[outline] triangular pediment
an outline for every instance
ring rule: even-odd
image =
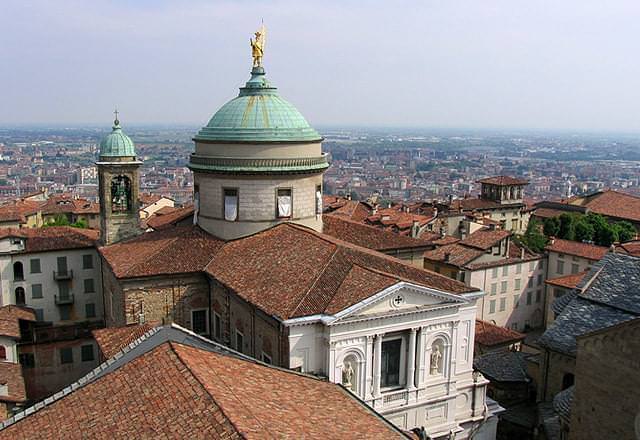
[[[464,297],[435,290],[406,282],[398,282],[375,295],[335,314],[336,321],[345,319],[350,317],[392,314],[426,309],[449,305],[463,304],[469,302]]]

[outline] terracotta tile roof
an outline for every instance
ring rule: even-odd
[[[390,279],[402,279],[424,286],[452,293],[463,293],[477,290],[447,277],[412,266],[397,259],[329,236],[298,225],[284,223],[249,237],[229,242],[218,252],[207,267],[206,271],[246,300],[260,308],[265,312],[282,320],[297,317],[325,313],[333,313],[336,308],[331,306],[334,300],[347,307],[358,302],[381,285],[388,285]],[[373,287],[364,287],[362,272],[354,266],[386,274],[386,279],[377,278],[371,281]],[[361,291],[349,286],[357,285]]]
[[[422,248],[432,246],[431,242],[426,240],[402,236],[398,234],[353,221],[331,214],[323,215],[323,233],[342,240],[364,247],[380,251],[400,249]]]
[[[433,215],[427,215],[401,211],[402,206],[378,209],[376,213],[369,216],[365,219],[365,223],[375,226],[385,228],[397,232],[406,230],[408,232],[413,225],[414,222],[417,222],[419,226],[423,226],[427,224],[436,217]]]
[[[99,250],[111,268],[117,278],[130,278],[160,275],[201,272],[225,242],[207,233],[196,226],[177,226],[143,234],[131,239],[108,246],[102,247]]]
[[[525,337],[525,335],[516,331],[504,327],[498,326],[489,322],[476,319],[475,330],[475,342],[485,346],[492,346],[521,342]]]
[[[285,439],[364,438],[386,439],[403,438],[403,434],[340,386],[317,378],[270,366],[233,353],[218,344],[201,339],[193,342],[193,337],[184,331],[180,336],[159,335],[154,342],[153,337],[126,352],[111,365],[103,364],[94,378],[86,377],[87,383],[82,384],[41,408],[11,421],[0,433],[0,439],[115,438],[193,438],[248,439],[279,438]]]
[[[91,331],[97,344],[105,359],[109,359],[128,345],[141,337],[150,330],[157,326],[157,323],[147,323],[139,325],[131,325],[120,327],[110,327]]]
[[[25,402],[27,398],[24,380],[22,373],[22,367],[20,363],[6,362],[0,362],[0,385],[6,385],[8,390],[9,395],[0,395],[0,402],[17,402],[15,403]]]
[[[503,230],[483,228],[476,231],[471,234],[466,238],[460,241],[459,244],[483,250],[487,250],[496,245],[502,240],[510,236],[512,232]]]
[[[331,196],[324,195],[323,198],[323,202],[324,212],[342,216],[358,222],[363,222],[371,213],[371,207],[362,202]]]
[[[166,215],[171,214],[175,212],[180,210],[182,208],[178,208],[170,206],[164,206],[154,212],[154,214],[163,216]]]
[[[25,252],[42,252],[65,249],[74,249],[94,247],[99,237],[99,231],[90,229],[76,228],[65,226],[60,226],[56,227],[30,228],[13,229],[15,228],[0,229],[0,238],[13,237],[21,237],[26,238]]]
[[[606,190],[604,191],[595,193],[588,196],[580,197],[575,197],[567,201],[568,204],[583,206],[587,207],[590,211],[611,217],[622,219],[627,219],[636,222],[640,222],[640,197],[612,190]]]
[[[146,221],[147,226],[155,230],[159,230],[174,226],[179,222],[193,215],[194,211],[193,205],[189,205],[175,210],[166,214],[157,212]]]
[[[21,335],[19,322],[20,320],[31,321],[36,321],[35,312],[29,308],[12,305],[8,305],[0,307],[0,336],[4,336],[12,338],[19,339]]]
[[[99,214],[99,206],[98,204],[82,198],[74,198],[73,196],[66,194],[61,195],[52,195],[45,201],[41,203],[39,210],[45,215],[70,213],[78,215],[81,214]]]
[[[220,438],[238,439],[242,438],[209,394],[180,359],[170,343],[165,343],[125,364],[118,369],[84,386],[0,431],[0,439],[25,439],[36,438],[45,439],[70,438],[93,438],[97,439],[130,438]]]
[[[615,245],[615,253],[624,253],[629,255],[638,256],[640,257],[640,240],[635,240],[627,242],[618,244]]]
[[[26,222],[26,216],[35,214],[37,213],[42,202],[28,200],[18,199],[6,203],[0,206],[0,222],[18,222],[22,223]]]
[[[481,183],[504,186],[509,185],[526,185],[530,182],[525,179],[516,178],[509,176],[493,176],[495,177],[490,177],[478,180],[477,183]]]
[[[599,246],[592,244],[555,238],[553,238],[545,248],[547,251],[559,253],[576,256],[596,261],[601,259],[608,251],[608,247]]]
[[[444,263],[458,267],[463,267],[470,263],[477,258],[485,254],[484,251],[465,246],[458,243],[441,246],[433,250],[425,252],[424,256],[425,260]]]
[[[466,268],[473,270],[485,269],[487,268],[512,264],[526,262],[543,258],[543,255],[535,253],[513,241],[509,245],[509,252],[507,258],[503,258],[498,260],[478,263],[472,263],[467,265]]]
[[[245,438],[262,439],[266,437],[299,439],[354,438],[397,439],[403,437],[400,433],[374,415],[363,403],[359,402],[347,391],[337,385],[321,380],[211,352],[207,352],[183,345],[173,344],[176,352],[180,358],[218,404],[225,415]]]
[[[470,211],[497,208],[501,206],[500,204],[491,200],[484,199],[478,198],[465,198],[461,199],[455,199],[450,202],[448,207],[450,211]]]
[[[163,198],[164,196],[156,194],[144,193],[139,193],[140,208],[143,209],[157,202]]]
[[[558,209],[539,207],[541,208],[535,208],[532,213],[532,215],[533,215],[540,218],[552,218],[560,216],[562,214],[568,212],[563,210]]]
[[[571,274],[555,278],[546,280],[545,283],[551,285],[562,287],[568,289],[574,289],[583,279],[588,272],[589,271],[583,271],[575,274]]]

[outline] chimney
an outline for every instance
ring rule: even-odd
[[[446,229],[445,227],[441,227],[440,230],[440,237],[443,238],[446,236]]]
[[[524,247],[521,247],[520,250],[520,259],[524,259],[525,255],[525,251]]]
[[[444,261],[447,262],[450,260],[450,253],[448,252],[447,251],[444,255]]]
[[[615,253],[616,253],[616,243],[612,243],[610,246],[610,252]]]
[[[554,236],[550,236],[549,239],[549,244],[552,245],[553,245],[555,241],[555,237]]]

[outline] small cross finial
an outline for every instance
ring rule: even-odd
[[[114,123],[115,126],[119,125],[118,115],[119,113],[117,109],[117,107],[114,111],[115,118]]]

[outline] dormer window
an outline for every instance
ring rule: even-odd
[[[277,191],[276,201],[277,207],[277,212],[276,214],[278,218],[290,218],[292,215],[292,192],[291,188],[278,188]]]

